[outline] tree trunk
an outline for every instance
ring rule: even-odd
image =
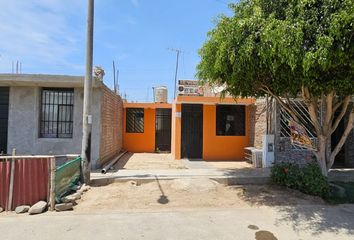
[[[322,174],[323,175],[327,177],[328,172],[327,165],[328,158],[330,157],[330,152],[328,155],[328,140],[327,142],[328,137],[324,135],[320,135],[317,139],[318,140],[317,151],[315,154],[317,162],[321,170]]]
[[[308,149],[312,150],[320,167],[321,171],[324,176],[327,176],[329,171],[333,164],[336,156],[345,143],[346,140],[351,131],[354,127],[354,106],[348,107],[353,97],[351,94],[342,98],[338,97],[334,91],[326,94],[322,94],[320,102],[317,96],[313,95],[308,87],[302,86],[301,90],[304,101],[307,106],[308,113],[316,133],[317,137],[317,145],[316,149],[309,147]],[[296,110],[292,107],[288,97],[288,103],[279,96],[275,94],[266,86],[262,86],[261,90],[275,98],[280,104],[293,118],[296,121],[301,125],[304,125],[296,119],[297,117]],[[343,118],[348,112],[349,116],[347,124],[339,142],[332,151],[331,136],[338,126]],[[335,118],[335,114],[338,109],[341,109],[339,116]],[[319,108],[319,104],[323,105]]]

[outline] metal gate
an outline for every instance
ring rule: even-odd
[[[181,125],[182,131],[181,144],[181,148],[182,158],[189,158],[200,159],[202,158],[203,136],[203,105],[199,104],[182,104],[182,120]]]
[[[156,121],[155,142],[155,149],[158,151],[170,151],[171,149],[171,116],[172,112],[171,109],[156,109]]]
[[[9,88],[7,87],[0,87],[0,154],[2,153],[6,154],[7,152],[7,144],[8,126],[8,118],[9,98]]]

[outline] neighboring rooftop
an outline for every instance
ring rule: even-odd
[[[84,76],[57,75],[41,74],[0,74],[0,86],[29,86],[52,87],[84,87]],[[103,85],[103,83],[97,79],[93,78],[93,87],[99,87]]]

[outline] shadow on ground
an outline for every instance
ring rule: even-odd
[[[313,235],[317,235],[324,231],[335,233],[344,232],[348,234],[354,234],[354,204],[332,205],[328,204],[318,197],[310,196],[297,191],[278,186],[268,185],[258,186],[244,186],[242,193],[239,194],[239,198],[253,205],[274,207],[278,213],[277,225],[285,221],[291,222],[293,230],[300,232],[303,230],[311,231]]]

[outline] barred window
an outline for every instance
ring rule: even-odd
[[[221,136],[245,136],[245,106],[241,105],[217,105],[216,110],[216,135]]]
[[[73,118],[74,96],[74,89],[48,88],[43,88],[41,96],[41,105],[40,128],[40,134],[39,134],[41,138],[72,138],[73,130]]]
[[[129,133],[143,133],[144,131],[144,109],[142,108],[127,108],[126,111],[126,132]]]

